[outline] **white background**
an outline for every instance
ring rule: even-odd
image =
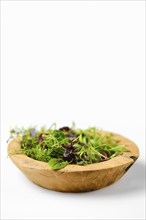
[[[144,38],[144,1],[73,1],[19,1],[2,1],[2,146],[2,190],[2,219],[71,219],[144,219],[144,140],[145,136],[144,115]],[[7,146],[6,141],[9,134],[9,128],[14,126],[49,125],[56,121],[58,126],[70,125],[74,119],[78,127],[85,128],[89,126],[94,126],[119,133],[128,137],[137,143],[140,149],[141,157],[120,181],[104,189],[87,193],[63,193],[46,190],[33,184],[27,180],[19,170],[15,167],[7,156]]]

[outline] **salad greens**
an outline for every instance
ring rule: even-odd
[[[112,133],[103,133],[102,131],[98,130],[94,127],[89,128],[84,130],[80,129],[75,129],[75,126],[69,127],[64,127],[57,129],[55,123],[48,129],[44,127],[38,130],[35,127],[26,129],[22,128],[16,128],[10,130],[10,138],[18,137],[18,136],[22,137],[21,143],[21,148],[19,153],[23,153],[32,158],[40,161],[47,162],[52,169],[57,170],[62,168],[69,164],[73,164],[84,165],[89,164],[106,161],[121,154],[126,151],[128,151],[125,146],[120,144],[120,140],[117,140]]]

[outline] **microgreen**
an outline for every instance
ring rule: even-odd
[[[59,129],[56,128],[55,122],[50,128],[43,127],[37,131],[36,127],[27,129],[21,128],[10,129],[10,138],[21,136],[22,138],[20,143],[21,147],[20,151],[33,159],[45,162],[48,162],[48,164],[52,169],[57,170],[62,168],[69,164],[73,164],[84,165],[89,164],[106,161],[112,158],[122,154],[123,152],[128,151],[125,145],[120,145],[120,140],[116,139],[112,133],[103,133],[102,131],[98,130],[94,127],[89,128],[84,130],[75,128],[75,124],[70,128],[66,126]]]

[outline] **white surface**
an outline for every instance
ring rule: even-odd
[[[2,190],[2,219],[87,219],[144,219],[144,139],[145,135],[144,116],[145,109],[144,103],[144,1],[113,1],[109,2],[103,1],[84,1],[55,2],[47,1],[25,1],[18,2],[2,1],[2,146]],[[14,126],[45,125],[50,125],[53,121],[57,122],[58,126],[71,124],[73,119],[79,127],[95,126],[125,135],[137,143],[140,149],[141,155],[136,163],[120,181],[108,187],[98,191],[86,193],[62,193],[46,190],[35,185],[28,181],[7,157],[7,146],[5,141],[8,137],[9,128]]]

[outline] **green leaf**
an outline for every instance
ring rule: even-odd
[[[115,151],[119,152],[128,151],[128,149],[123,145],[119,145],[117,146],[116,146],[110,149],[111,151]]]
[[[50,159],[48,163],[51,168],[55,170],[61,169],[62,168],[69,164],[67,161],[64,162],[58,159],[54,158]]]
[[[79,140],[82,144],[83,141],[82,134],[80,134],[79,136]]]

